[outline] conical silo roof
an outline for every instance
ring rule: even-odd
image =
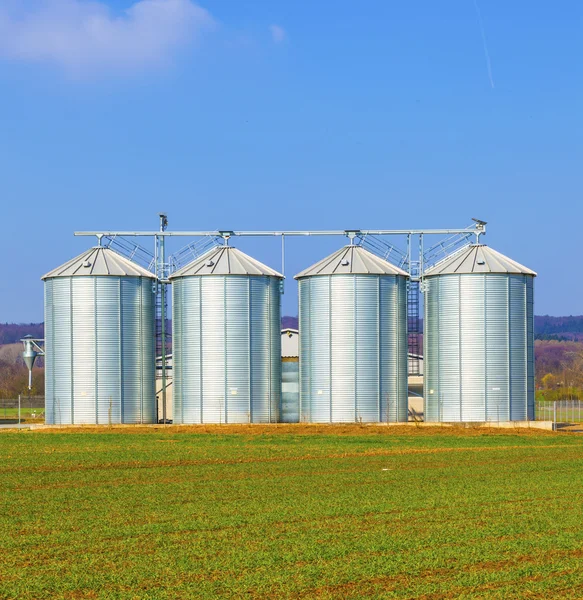
[[[227,275],[240,275],[267,276],[283,278],[283,275],[232,246],[218,246],[213,248],[201,256],[171,275],[170,279],[174,279],[179,277],[198,276]]]
[[[151,272],[109,248],[98,246],[88,250],[46,274],[41,278],[42,280],[58,277],[93,276],[110,276],[143,277],[155,278],[155,275]]]
[[[353,245],[349,245],[344,247],[297,274],[294,279],[320,275],[353,274],[390,275],[398,275],[408,277],[408,273],[396,266],[381,258],[360,246]]]
[[[487,246],[479,244],[473,244],[465,247],[444,259],[428,270],[424,276],[429,276],[449,274],[470,274],[479,273],[516,274],[523,274],[537,276],[535,272]]]

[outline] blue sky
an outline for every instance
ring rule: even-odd
[[[72,237],[74,229],[150,229],[156,226],[158,211],[167,211],[172,229],[305,229],[465,227],[473,216],[489,221],[486,243],[537,271],[536,314],[583,314],[580,234],[583,149],[583,6],[574,0],[556,2],[479,0],[486,49],[474,0],[399,2],[216,1],[198,4],[185,0],[110,1],[90,4],[76,0],[0,0],[0,142],[3,275],[0,292],[0,322],[42,320],[42,274],[77,254],[93,242]],[[297,314],[292,275],[339,246],[343,240],[318,238],[289,241],[284,314]],[[276,268],[280,265],[278,242],[271,240],[240,240],[235,244]]]

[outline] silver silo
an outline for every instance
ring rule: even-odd
[[[299,284],[300,378],[300,402],[301,420],[311,422],[379,422],[407,420],[407,273],[359,246],[349,245],[295,276]]]
[[[154,359],[155,347],[153,274],[108,248],[94,247],[42,277],[45,283],[45,421],[50,424],[154,423],[155,419]]]
[[[426,272],[424,278],[425,324],[424,328],[425,420],[447,422],[522,421],[534,419],[534,343],[533,320],[533,284],[536,273],[486,246],[477,244],[464,248],[445,259]]]
[[[257,423],[278,422],[281,396],[280,284],[282,275],[233,247],[216,247],[172,275],[173,298],[173,417],[175,423]]]

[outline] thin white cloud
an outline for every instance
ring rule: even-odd
[[[280,26],[275,24],[271,24],[269,28],[274,43],[281,43],[285,41],[287,36],[286,31]]]
[[[204,30],[213,26],[213,20],[210,14],[191,0],[138,0],[123,13],[115,15],[104,2],[76,0],[0,0],[0,59],[53,64],[78,74],[106,71],[124,71],[145,69],[166,64],[178,50],[194,42]]]

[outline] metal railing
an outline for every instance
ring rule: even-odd
[[[583,423],[583,400],[575,399],[565,399],[554,401],[536,401],[535,408],[535,419],[541,421],[551,421],[554,423]]]
[[[29,396],[22,395],[19,402],[18,397],[7,399],[0,398],[0,425],[18,423],[20,418],[20,423],[44,423],[45,413],[45,396]],[[563,399],[565,400],[549,401],[537,400],[535,404],[535,421],[549,421],[560,424],[583,424],[583,400],[575,399]],[[416,415],[419,419],[421,415]]]

